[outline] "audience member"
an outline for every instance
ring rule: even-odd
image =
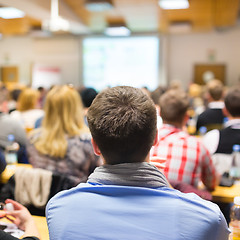
[[[38,105],[40,109],[41,108],[42,109],[44,105],[45,99],[47,92],[47,90],[43,87],[38,87],[38,89],[37,89],[39,93]]]
[[[219,153],[230,154],[231,154],[233,149],[233,145],[238,144],[240,144],[240,87],[236,87],[232,89],[227,93],[227,94],[224,101],[225,102],[225,106],[223,109],[223,111],[228,120],[225,124],[225,126],[223,129],[219,130],[216,129],[209,132],[204,136],[203,141],[203,142],[208,149],[211,154]]]
[[[30,213],[29,212],[24,206],[17,202],[9,199],[5,201],[7,202],[5,203],[10,203],[13,205],[14,211],[2,211],[0,217],[6,217],[15,224],[17,225],[17,227],[25,232],[21,239],[28,240],[39,240],[40,236],[34,220]],[[0,239],[5,240],[14,240],[18,239],[8,233],[7,233],[2,230],[0,230]],[[14,218],[9,218],[9,216],[13,217]]]
[[[84,120],[86,125],[88,126],[87,120],[86,117],[88,109],[91,105],[92,101],[94,100],[98,93],[97,92],[94,88],[84,88],[80,90],[79,91],[83,104],[84,108]]]
[[[66,85],[62,86],[55,86],[49,91],[47,95],[44,110],[45,108],[45,116],[42,123],[42,127],[33,131],[30,135],[29,143],[27,149],[29,157],[29,161],[33,166],[33,167],[46,169],[58,173],[65,175],[69,175],[69,177],[77,183],[86,181],[88,176],[95,168],[95,167],[100,165],[101,160],[96,156],[94,154],[91,142],[91,136],[87,127],[84,123],[83,114],[83,109],[80,97],[77,91],[69,86]]]
[[[8,113],[8,101],[7,103],[8,90],[4,84],[0,82],[0,105],[1,103],[0,111],[6,113]]]
[[[221,129],[223,126],[225,117],[222,111],[222,110],[224,106],[223,97],[224,91],[224,87],[221,81],[216,79],[210,81],[207,85],[207,92],[208,108],[199,115],[197,119],[196,130],[198,134],[200,128],[204,125],[207,129],[207,131],[217,128],[217,129]]]
[[[218,179],[217,174],[213,165],[211,157],[204,145],[195,137],[188,134],[182,130],[188,119],[187,110],[189,106],[189,100],[186,93],[178,90],[170,90],[162,95],[159,102],[161,110],[161,114],[163,121],[163,125],[158,131],[159,142],[151,149],[151,157],[158,157],[161,159],[166,159],[166,166],[164,170],[164,173],[168,180],[179,181],[189,184],[197,188],[200,181],[200,179],[209,190],[213,190],[218,183]]]
[[[157,111],[157,128],[160,128],[162,125],[162,119],[160,115],[160,111],[159,100],[161,96],[166,90],[164,87],[160,86],[157,88],[153,91],[152,91],[150,96],[154,103]]]
[[[39,97],[39,95],[38,91],[30,88],[25,88],[21,93],[18,99],[17,106],[17,110],[11,113],[11,117],[18,120],[24,127],[27,132],[33,129],[35,124],[36,120],[44,115],[44,111],[41,109],[36,109]]]
[[[10,93],[10,100],[8,101],[8,105],[9,113],[10,113],[16,110],[17,108],[17,102],[20,94],[22,90],[23,89],[13,89]]]
[[[82,183],[72,189],[58,193],[48,203],[46,210],[50,239],[106,239],[145,239],[174,240],[179,239],[210,240],[227,240],[229,232],[226,222],[218,206],[193,194],[185,194],[171,188],[162,172],[149,163],[149,152],[152,145],[157,142],[156,109],[151,99],[139,89],[121,86],[105,90],[98,94],[89,109],[88,114],[89,127],[93,137],[92,141],[95,153],[104,159],[104,165],[97,168],[90,176],[87,183]]]
[[[22,125],[18,120],[12,118],[9,114],[2,112],[0,112],[0,130],[1,128],[0,135],[0,149],[5,152],[6,147],[10,144],[8,138],[9,135],[14,135],[14,141],[18,143],[20,147],[20,148],[18,152],[18,161],[26,163],[27,161],[27,157],[25,153],[26,139],[26,134],[25,130]],[[0,110],[2,105],[0,101]]]

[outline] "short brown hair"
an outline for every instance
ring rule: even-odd
[[[171,89],[173,90],[169,90],[160,97],[159,105],[160,105],[161,116],[164,122],[169,123],[179,123],[183,121],[184,116],[188,109],[189,105],[189,99],[186,93],[181,90],[177,90]]]
[[[87,118],[92,136],[99,148],[107,164],[115,164],[133,162],[143,162],[152,147],[156,134],[156,109],[151,99],[139,89],[126,86],[120,86],[107,89],[99,93],[88,110]]]
[[[207,85],[207,89],[210,95],[213,99],[213,100],[217,101],[221,99],[223,95],[224,88],[223,84],[220,80],[214,79],[210,81]]]
[[[229,113],[234,117],[240,117],[240,87],[237,87],[230,89],[225,97],[224,102],[225,102],[225,106]]]

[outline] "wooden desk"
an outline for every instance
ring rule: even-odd
[[[235,196],[240,196],[240,183],[236,184],[231,187],[227,187],[217,186],[215,190],[211,193],[213,198],[213,201],[216,202],[229,203],[233,203],[233,200]]]
[[[33,216],[39,232],[41,237],[41,240],[49,240],[49,236],[47,224],[46,219],[45,217],[37,216]]]
[[[22,167],[32,168],[32,165],[28,164],[8,164],[5,169],[2,173],[0,178],[0,182],[4,184],[8,182],[9,178],[14,174],[17,168]]]

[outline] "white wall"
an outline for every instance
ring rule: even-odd
[[[226,64],[226,84],[230,86],[235,84],[239,81],[240,75],[240,29],[235,28],[235,29],[224,31],[226,32],[199,33],[182,35],[172,35],[168,37],[169,42],[168,43],[169,50],[168,61],[169,65],[168,72],[168,80],[178,79],[184,82],[184,86],[187,87],[189,83],[193,80],[194,72],[193,73],[194,64],[200,63],[205,64],[210,62],[208,56],[209,50],[213,49],[216,55],[215,61],[210,63],[222,64]]]
[[[228,85],[232,85],[238,82],[240,78],[240,29],[235,29],[224,32],[200,33],[180,35],[169,35],[162,38],[163,48],[160,67],[162,71],[160,75],[160,82],[165,84],[164,75],[168,81],[179,79],[183,82],[186,88],[193,79],[193,68],[195,63],[209,63],[208,53],[211,48],[216,52],[216,58],[214,63],[222,63],[226,64],[226,81]],[[50,66],[57,67],[61,69],[63,83],[72,83],[77,86],[81,85],[82,81],[82,57],[81,38],[72,36],[66,37],[59,36],[54,38],[39,39],[27,37],[11,37],[0,39],[0,66],[11,65],[18,65],[20,74],[20,83],[30,84],[31,80],[31,68],[34,63]]]
[[[81,84],[82,79],[81,66],[82,65],[81,60],[82,51],[81,48],[81,40],[77,38],[71,36],[69,37],[58,37],[54,38],[38,39],[27,37],[11,37],[5,38],[0,41],[0,66],[14,65],[19,67],[19,81],[24,84],[30,84],[32,77],[32,66],[36,64],[54,67],[59,67],[61,70],[61,81],[64,83],[71,83],[77,86]]]
[[[33,60],[34,57],[33,52],[33,43],[31,38],[23,37],[18,37],[12,38],[8,37],[10,38],[5,38],[0,41],[0,66],[6,66],[10,65],[14,66],[18,66],[19,70],[19,74],[20,82],[26,84],[30,82],[31,77],[30,72],[31,68],[31,64]]]

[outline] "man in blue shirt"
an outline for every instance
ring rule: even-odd
[[[157,142],[156,109],[149,97],[136,88],[123,86],[105,90],[97,95],[88,112],[88,121],[95,153],[103,158],[104,165],[97,168],[89,177],[87,183],[81,183],[77,187],[59,193],[50,200],[46,209],[50,240],[61,239],[67,240],[78,239],[125,239],[182,240],[227,240],[229,232],[226,222],[217,205],[202,199],[193,193],[185,194],[170,188],[165,176],[155,167],[149,163],[149,152],[152,146]]]

